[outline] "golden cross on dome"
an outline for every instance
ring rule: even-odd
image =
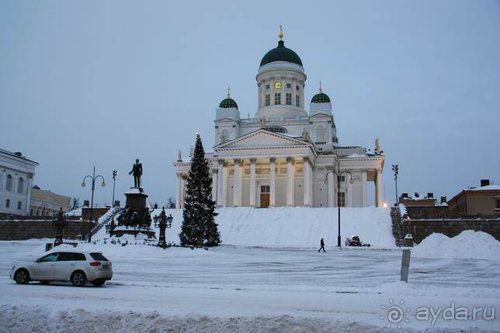
[[[229,86],[227,88],[227,98],[230,98],[231,97],[230,93],[231,95],[231,90]]]
[[[280,41],[282,41],[284,36],[283,27],[282,25],[280,25],[279,29],[280,27],[279,37]]]
[[[322,83],[323,82],[319,81],[319,92],[322,93],[323,92],[322,87]]]

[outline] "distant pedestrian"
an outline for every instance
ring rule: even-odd
[[[324,253],[325,251],[326,253],[325,249],[325,245],[324,240],[325,239],[321,238],[320,243],[320,249],[318,251],[319,253],[322,249]]]

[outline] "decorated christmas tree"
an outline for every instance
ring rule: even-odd
[[[207,159],[205,158],[205,154],[202,142],[199,134],[197,134],[195,147],[191,162],[191,168],[188,174],[186,189],[186,195],[184,204],[183,221],[181,232],[179,236],[182,246],[194,246],[198,247],[209,246],[216,246],[221,242],[219,233],[214,219],[217,214],[215,212],[215,203],[212,199],[212,180]]]

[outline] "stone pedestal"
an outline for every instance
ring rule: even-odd
[[[148,196],[143,190],[142,188],[132,188],[124,193],[126,197],[126,206],[122,213],[118,218],[118,226],[112,230],[110,228],[110,235],[121,236],[125,234],[132,234],[137,237],[140,232],[150,238],[155,238],[155,233],[150,229],[151,221],[151,217],[148,209],[146,205],[146,200]]]
[[[142,188],[131,188],[131,189],[126,192],[125,191],[126,201],[126,206],[131,208],[131,209],[135,211],[139,211],[146,207],[146,199],[148,196],[143,190]]]

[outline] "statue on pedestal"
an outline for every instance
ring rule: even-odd
[[[124,209],[118,218],[117,217],[118,226],[109,229],[110,234],[120,237],[124,234],[132,234],[136,236],[140,233],[144,234],[149,238],[155,238],[155,232],[150,228],[151,224],[151,218],[149,208],[147,207],[146,200],[148,196],[141,187],[141,178],[143,170],[142,165],[137,158],[136,161],[129,173],[134,176],[134,187],[125,193],[126,199],[126,204]]]
[[[129,174],[133,174],[134,180],[134,187],[136,188],[140,188],[140,183],[143,169],[142,168],[142,163],[139,162],[139,159],[136,159],[136,163],[134,164],[133,165],[132,169],[129,173]]]

